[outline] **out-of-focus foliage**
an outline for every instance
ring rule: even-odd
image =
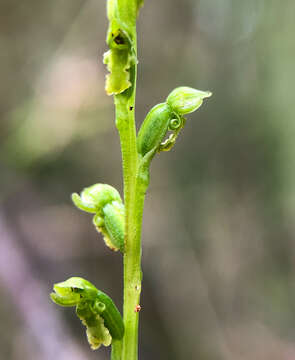
[[[295,309],[295,254],[294,235],[295,191],[294,98],[294,21],[295,1],[253,0],[244,1],[228,0],[213,1],[201,0],[146,0],[139,17],[139,71],[137,105],[138,128],[149,108],[165,99],[165,94],[180,85],[212,90],[214,95],[187,123],[173,151],[154,160],[144,219],[143,244],[144,291],[142,301],[140,346],[142,359],[259,360],[293,359],[295,355],[294,337]],[[70,310],[57,312],[48,297],[52,284],[73,274],[87,278],[112,296],[117,304],[122,304],[122,280],[121,257],[106,250],[89,217],[74,208],[70,200],[71,193],[97,182],[109,183],[121,190],[122,184],[119,141],[115,127],[112,100],[104,94],[105,69],[102,62],[107,26],[104,1],[29,1],[2,0],[0,34],[1,54],[0,119],[0,261],[1,303],[0,345],[2,357],[8,360],[28,359],[59,360],[106,359],[108,350],[99,354],[89,352],[83,332]]]

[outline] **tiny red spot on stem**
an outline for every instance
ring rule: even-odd
[[[140,313],[141,307],[139,304],[135,306],[134,312],[138,313],[139,311]]]

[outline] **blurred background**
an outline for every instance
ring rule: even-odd
[[[163,101],[173,88],[184,85],[212,91],[213,95],[197,112],[189,116],[186,126],[172,151],[158,155],[152,165],[151,184],[147,195],[143,228],[143,268],[144,276],[140,330],[140,359],[186,360],[295,360],[295,242],[295,183],[294,60],[295,2],[291,0],[217,0],[146,0],[138,21],[139,55],[138,91],[136,112],[138,127],[151,106]],[[69,195],[97,182],[109,183],[122,191],[121,159],[118,134],[115,128],[112,98],[104,94],[105,67],[102,63],[107,25],[105,13],[106,1],[86,0],[17,1],[2,0],[0,20],[0,112],[0,296],[0,358],[8,360],[89,360],[109,358],[109,349],[104,348],[94,352],[89,349],[84,330],[72,310],[57,307],[48,299],[52,284],[74,275],[87,278],[113,297],[121,310],[122,304],[122,257],[108,250],[91,223],[91,216],[74,209]]]

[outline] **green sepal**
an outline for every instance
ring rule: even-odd
[[[187,87],[178,87],[171,92],[167,98],[166,102],[177,114],[182,115],[188,114],[197,110],[203,103],[203,99],[211,96],[213,94],[209,91],[201,91],[193,88]]]
[[[88,281],[79,277],[72,277],[65,281],[55,284],[54,284],[53,288],[54,292],[50,294],[52,300],[57,304],[61,306],[74,306],[78,305],[82,301],[91,301],[95,298],[97,294],[97,288]]]
[[[80,196],[76,193],[72,194],[72,200],[78,209],[91,213],[101,213],[103,207],[107,204],[113,201],[117,201],[122,202],[121,197],[117,190],[113,187],[107,184],[95,184],[83,189]]]
[[[79,208],[79,209],[89,213],[96,213],[97,211],[96,207],[95,207],[93,202],[89,202],[83,201],[79,194],[75,193],[74,192],[71,196],[71,198],[76,207]]]

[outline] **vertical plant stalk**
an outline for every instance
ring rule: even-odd
[[[114,339],[112,341],[111,359],[112,360],[121,360],[122,346],[122,340],[118,340]]]
[[[135,113],[136,79],[137,69],[136,60],[130,69],[130,78],[132,86],[121,94],[115,95],[116,121],[116,125],[119,131],[122,155],[124,185],[125,221],[125,240],[124,263],[124,295],[123,316],[125,328],[125,332],[123,340],[122,360],[137,360],[138,356],[138,323],[139,313],[134,311],[139,302],[141,290],[141,232],[144,197],[144,192],[138,190],[138,182],[137,178],[139,163],[136,140]],[[136,26],[137,0],[126,0],[122,1],[118,1],[118,8],[122,20],[125,16],[128,24],[130,34],[132,38],[132,45],[136,55],[137,51],[136,40]]]

